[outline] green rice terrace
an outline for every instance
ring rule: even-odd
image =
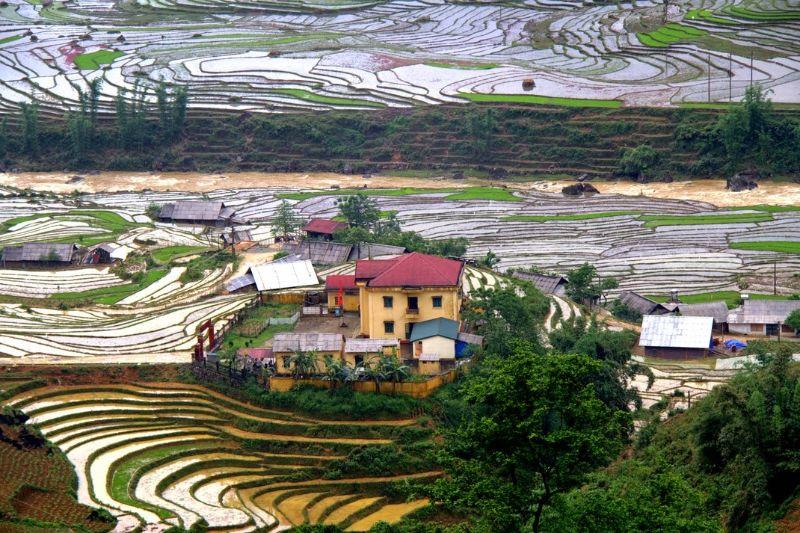
[[[435,479],[441,472],[430,470],[423,459],[410,458],[426,449],[430,434],[415,419],[344,421],[322,420],[287,411],[256,408],[202,387],[175,383],[151,383],[143,384],[55,387],[37,388],[14,396],[6,403],[28,414],[31,422],[76,466],[78,503],[106,509],[128,527],[147,524],[177,525],[187,529],[203,520],[210,528],[275,530],[305,523],[337,525],[347,531],[366,531],[379,521],[392,523],[428,504],[426,500],[406,500],[395,497],[391,486],[408,480],[423,481]],[[400,471],[371,472],[370,467],[347,459],[360,456],[401,455],[406,458]]]

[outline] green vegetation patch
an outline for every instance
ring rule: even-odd
[[[176,258],[202,252],[207,251],[207,247],[200,246],[180,245],[176,245],[157,249],[151,252],[151,256],[157,263],[164,264],[168,263]]]
[[[739,242],[734,242],[730,244],[730,248],[736,249],[760,251],[771,251],[776,252],[800,254],[800,241],[743,241]]]
[[[689,41],[695,40],[708,34],[707,31],[675,23],[669,23],[652,32],[644,33],[637,33],[637,37],[643,45],[654,47],[667,47],[673,43]]]
[[[687,225],[722,224],[757,223],[770,221],[774,219],[770,213],[741,213],[737,214],[714,214],[692,215],[643,215],[638,218],[645,222],[645,227],[652,228],[662,226]]]
[[[517,202],[523,200],[507,189],[492,187],[470,187],[445,197],[445,200],[485,200],[500,201]]]
[[[1,39],[0,40],[0,44],[4,44],[18,40],[22,38],[22,34],[16,34],[18,35],[13,35],[5,37]]]
[[[100,288],[85,291],[57,293],[50,296],[51,299],[62,301],[63,303],[90,301],[96,303],[109,305],[114,304],[127,297],[143,289],[164,277],[169,272],[165,269],[156,269],[147,271],[139,282]]]
[[[618,108],[622,106],[622,102],[618,100],[586,99],[542,96],[536,95],[514,94],[488,94],[459,92],[459,96],[474,102],[483,103],[511,103],[544,105],[574,107],[587,107]]]
[[[74,63],[77,68],[83,70],[94,70],[98,69],[103,65],[108,65],[118,58],[123,56],[124,52],[116,50],[98,50],[93,52],[80,54],[74,57]]]
[[[693,9],[688,11],[684,18],[687,20],[700,20],[705,22],[726,25],[735,25],[735,22],[728,19],[715,16],[711,10],[703,9]]]
[[[505,217],[501,220],[508,222],[536,222],[559,221],[574,221],[613,217],[624,216],[635,216],[640,215],[640,211],[609,211],[607,212],[585,213],[550,215],[513,215]]]
[[[79,235],[63,237],[49,238],[45,235],[24,239],[28,242],[69,243],[78,243],[83,246],[89,246],[100,243],[113,241],[121,234],[133,228],[139,227],[144,225],[127,220],[118,214],[111,211],[99,210],[72,210],[65,213],[43,213],[18,217],[7,220],[0,224],[0,233],[4,233],[10,230],[15,225],[41,218],[49,217],[55,219],[64,218],[73,220],[77,217],[83,217],[92,227],[103,229],[105,233],[91,233],[84,235]]]
[[[490,187],[446,188],[420,188],[407,187],[395,189],[337,189],[313,191],[306,191],[281,194],[277,196],[283,199],[300,201],[321,196],[334,196],[362,194],[369,196],[400,196],[437,193],[452,193],[445,197],[446,200],[473,200],[480,199],[484,200],[517,201],[521,200],[506,189]]]
[[[317,94],[313,92],[302,89],[288,89],[273,89],[269,92],[276,94],[285,95],[311,102],[331,105],[382,108],[386,107],[383,103],[362,99],[342,97],[335,97]]]
[[[714,292],[692,294],[682,294],[678,296],[682,303],[690,304],[707,303],[719,301],[725,301],[729,308],[733,308],[741,304],[741,293],[737,291],[716,291]],[[789,298],[783,295],[761,294],[746,292],[752,300],[786,300]],[[660,303],[664,303],[670,300],[668,295],[648,295],[647,298]]]
[[[723,13],[742,19],[770,22],[791,21],[800,20],[800,11],[794,10],[771,10],[763,11],[750,9],[742,6],[732,5],[723,7],[722,11]]]
[[[773,213],[790,212],[800,211],[800,206],[788,205],[775,205],[759,204],[757,205],[743,206],[730,208],[730,210],[752,210],[765,212],[769,213]]]
[[[222,344],[225,351],[234,353],[241,348],[250,347],[260,347],[277,333],[293,330],[293,325],[281,324],[266,326],[270,318],[290,317],[298,310],[297,306],[288,304],[267,303],[249,310],[244,313],[237,324],[225,337]]]

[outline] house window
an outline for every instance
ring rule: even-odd
[[[393,297],[391,296],[383,296],[383,304],[384,308],[392,308],[393,306]]]
[[[290,365],[290,356],[282,356],[282,361],[284,370],[285,369],[289,369]]]
[[[388,334],[394,333],[394,325],[395,327],[394,321],[385,321],[384,324],[384,332]]]
[[[433,296],[432,299],[432,306],[435,308],[441,308],[442,306],[442,296]]]
[[[418,310],[418,298],[415,296],[410,296],[407,298],[408,308],[410,310]]]
[[[363,355],[355,355],[355,366],[358,367],[363,366],[364,360],[364,359]]]

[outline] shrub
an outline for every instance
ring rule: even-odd
[[[619,171],[622,175],[637,177],[655,169],[661,161],[661,157],[659,153],[649,145],[644,144],[633,148],[629,148],[625,150],[620,160]]]

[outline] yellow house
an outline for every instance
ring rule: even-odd
[[[355,275],[329,275],[325,280],[328,308],[342,307],[344,311],[354,312],[358,312],[360,303],[359,292],[359,287],[355,284]]]
[[[414,324],[432,319],[443,318],[458,321],[462,302],[462,288],[461,283],[463,262],[419,253],[411,253],[393,259],[383,260],[361,260],[356,262],[355,282],[359,289],[361,328],[361,334],[374,339],[386,339],[395,338],[406,340],[410,337]]]
[[[293,370],[291,363],[292,356],[299,352],[312,352],[316,355],[315,373],[322,373],[325,369],[325,359],[327,355],[337,360],[343,360],[344,337],[340,334],[332,333],[277,333],[273,339],[273,355],[276,361],[276,374],[291,374]]]
[[[376,339],[354,338],[348,338],[345,340],[344,357],[345,362],[350,366],[357,367],[369,362],[373,359],[384,355],[388,356],[395,355],[399,355],[399,341],[396,339]]]

